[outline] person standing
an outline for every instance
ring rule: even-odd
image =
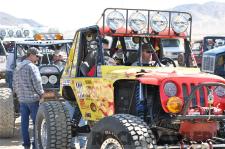
[[[14,44],[15,43],[11,42],[8,44],[8,48],[7,52],[8,52],[6,64],[6,82],[9,88],[12,89],[13,89],[12,86],[13,75],[14,67]]]
[[[33,126],[35,126],[35,122],[36,116],[38,109],[40,100],[43,99],[44,90],[43,89],[41,77],[38,67],[35,65],[36,63],[42,55],[39,52],[37,48],[33,47],[32,47],[28,49],[26,57],[16,68],[13,77],[13,90],[16,94],[18,98],[20,104],[21,122],[21,128],[23,143],[23,145],[25,149],[29,149],[31,145],[31,143],[29,133],[29,117],[30,115],[33,122]],[[34,149],[34,140],[32,143]]]

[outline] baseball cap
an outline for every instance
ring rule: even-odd
[[[142,51],[151,51],[152,53],[153,49],[146,43],[145,42],[142,46]]]
[[[39,57],[42,57],[43,56],[38,49],[34,47],[30,47],[27,51],[27,56],[29,56],[31,54],[35,55]]]

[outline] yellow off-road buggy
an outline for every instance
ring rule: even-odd
[[[184,41],[185,50],[184,57],[185,66],[189,67],[194,65],[191,55],[190,45],[191,33],[191,22],[192,18],[190,13],[169,11],[109,8],[104,10],[102,17],[97,25],[79,29],[75,34],[72,46],[61,80],[60,89],[62,95],[66,102],[52,101],[42,103],[38,112],[35,131],[37,148],[58,149],[67,148],[71,148],[71,138],[88,132],[88,139],[86,147],[92,149],[110,149],[108,148],[123,149],[171,148],[212,147],[225,147],[224,132],[225,88],[225,80],[218,76],[202,73],[198,69],[192,68],[181,68],[177,67],[177,62],[162,56],[163,50],[161,43],[161,39],[168,38],[178,38]],[[152,50],[153,59],[149,65],[143,64],[141,58],[142,52],[141,48],[144,43],[149,45]],[[106,38],[109,42],[109,49],[104,49],[102,43]],[[82,119],[86,121],[85,125],[81,125],[80,120]],[[138,66],[132,66],[135,61]]]

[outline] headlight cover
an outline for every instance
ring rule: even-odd
[[[145,28],[147,24],[147,20],[145,16],[143,16],[145,15],[139,12],[135,12],[134,14],[133,12],[129,18],[129,26],[130,26],[132,30],[136,31],[140,31],[144,29]]]
[[[29,36],[30,32],[29,30],[24,30],[23,33],[25,37]]]
[[[171,24],[173,30],[177,33],[181,33],[186,31],[188,27],[188,20],[182,15],[177,15],[178,16],[174,16],[172,19]]]
[[[56,84],[57,82],[57,77],[55,75],[51,75],[49,78],[49,82],[52,84]]]
[[[41,76],[42,80],[42,84],[47,84],[49,80],[47,76]]]
[[[165,16],[160,14],[157,14],[153,16],[152,17],[150,21],[151,28],[156,32],[160,32],[166,29],[168,22]]]
[[[123,15],[123,14],[118,11],[113,11],[109,13],[106,20],[107,25],[113,30],[116,30],[120,28],[124,25],[125,21],[125,19]]]
[[[215,90],[216,95],[220,97],[224,97],[225,95],[225,88],[221,86],[218,86]]]
[[[167,82],[164,86],[164,90],[165,94],[169,97],[175,96],[177,93],[177,87],[175,83],[171,82]]]
[[[9,30],[8,33],[9,37],[13,37],[14,31],[13,30]]]
[[[16,37],[22,37],[22,31],[21,30],[17,30],[16,33]]]
[[[6,35],[6,31],[7,30],[3,29],[1,30],[0,31],[0,36],[5,37]]]

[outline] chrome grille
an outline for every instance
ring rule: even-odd
[[[203,55],[202,64],[202,71],[212,73],[214,73],[215,67],[215,56]]]

